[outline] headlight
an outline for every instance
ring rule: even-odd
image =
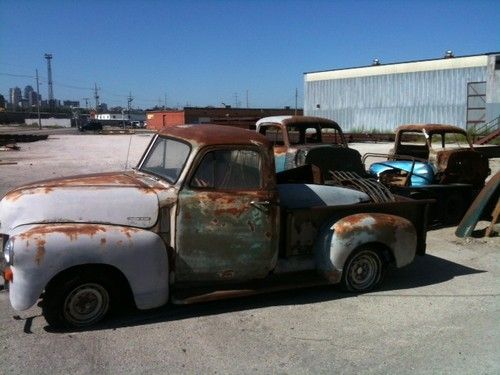
[[[4,257],[7,263],[7,264],[12,265],[14,260],[14,242],[12,238],[8,240],[4,247]]]

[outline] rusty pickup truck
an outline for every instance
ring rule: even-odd
[[[418,199],[434,199],[436,203],[431,206],[429,222],[440,225],[454,225],[458,224],[475,197],[483,187],[486,179],[490,173],[489,160],[473,147],[469,134],[464,130],[456,126],[439,124],[416,124],[399,126],[396,130],[394,147],[388,155],[378,154],[365,154],[363,158],[364,164],[369,157],[382,157],[388,160],[371,164],[368,169],[368,173],[390,188],[393,193]]]
[[[100,321],[111,311],[129,301],[139,309],[150,309],[170,302],[183,304],[311,285],[340,283],[346,291],[365,292],[379,286],[388,265],[402,267],[412,262],[415,256],[425,254],[427,202],[398,197],[395,202],[374,203],[366,193],[346,188],[306,183],[277,183],[272,145],[263,135],[251,131],[216,125],[184,125],[170,128],[155,135],[135,169],[121,172],[86,175],[37,182],[11,190],[0,202],[0,231],[3,241],[3,254],[7,264],[3,271],[13,309],[27,310],[41,299],[42,312],[50,326],[87,327]]]
[[[328,181],[331,177],[330,171],[342,171],[355,172],[362,176],[365,172],[359,152],[349,147],[342,130],[338,123],[329,119],[311,116],[294,116],[287,115],[266,117],[256,121],[256,131],[265,136],[273,145],[275,156],[276,171],[280,172],[301,166],[312,164],[318,167],[323,178]]]

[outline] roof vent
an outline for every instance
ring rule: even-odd
[[[447,50],[445,53],[444,57],[445,59],[450,58],[454,58],[454,55],[452,51],[451,50]]]
[[[374,58],[372,62],[372,66],[377,66],[381,64],[378,58]]]

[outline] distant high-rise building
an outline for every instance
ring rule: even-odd
[[[22,96],[21,89],[18,87],[13,87],[15,88],[10,88],[9,91],[10,102],[13,110],[17,109],[22,101]]]
[[[25,85],[24,92],[24,99],[29,99],[30,93],[34,91],[33,87],[29,85],[27,85],[26,87]]]
[[[28,104],[30,107],[34,107],[37,106],[38,102],[38,96],[36,92],[35,91],[31,91],[29,94],[28,100]]]
[[[37,105],[37,95],[32,86],[29,85],[24,88],[24,93],[23,97],[28,107],[30,108]]]
[[[6,105],[6,102],[4,97],[1,93],[0,96],[0,108],[5,109]]]

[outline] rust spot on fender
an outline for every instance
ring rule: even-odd
[[[402,230],[412,234],[412,226],[408,226],[406,220],[395,216],[383,214],[377,214],[358,214],[342,219],[333,226],[336,235],[340,239],[347,237],[356,237],[356,236],[364,233],[369,234],[376,234],[380,239],[384,239],[388,243],[396,243],[396,232]],[[365,223],[362,222],[369,217],[369,220]]]
[[[98,233],[106,232],[106,228],[102,226],[98,225],[85,224],[83,225],[48,225],[35,227],[23,233],[19,236],[20,238],[28,241],[28,239],[33,237],[38,238],[43,237],[49,234],[57,233],[65,235],[72,241],[76,240],[80,235],[86,235],[92,237]]]
[[[124,234],[126,235],[129,240],[132,238],[132,234],[139,232],[139,230],[138,229],[126,227],[127,228],[121,228],[120,231]]]
[[[17,189],[7,193],[4,198],[5,200],[13,202],[17,201],[21,196],[25,195],[34,194],[31,190]]]
[[[360,231],[364,228],[368,229],[372,224],[364,225],[360,228],[360,224],[363,220],[367,219],[368,216],[364,214],[355,214],[357,215],[352,215],[342,219],[338,222],[334,224],[334,231],[338,237],[343,237],[350,233],[354,230]]]
[[[35,261],[37,265],[40,265],[44,257],[45,253],[45,247],[46,241],[42,239],[37,239],[37,248],[35,256]]]

